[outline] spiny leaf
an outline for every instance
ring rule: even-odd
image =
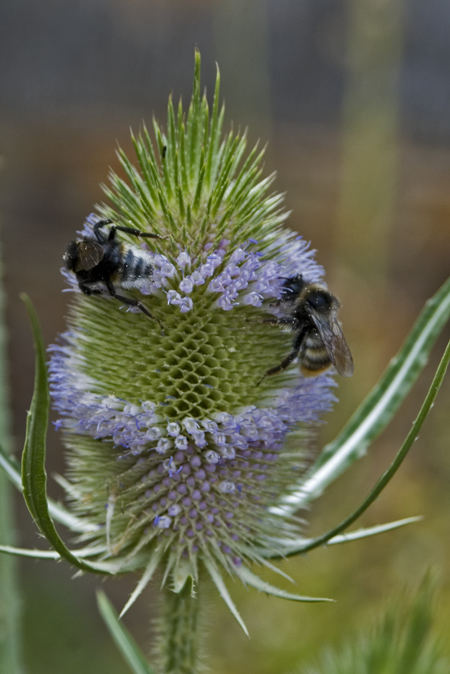
[[[327,541],[327,545],[334,545],[353,541],[388,532],[406,525],[419,522],[423,520],[423,516],[414,516],[370,527],[363,528],[332,537]],[[298,540],[280,539],[270,539],[271,547],[278,546],[283,552],[278,558],[283,558],[290,553],[294,554],[303,552],[315,539],[303,537],[299,537]]]
[[[127,612],[151,580],[162,557],[162,550],[160,549],[154,551],[146,568],[134,591],[132,593],[121,611],[120,616],[121,618]]]
[[[12,555],[26,557],[32,557],[38,559],[50,559],[55,560],[60,559],[61,555],[54,550],[45,550],[21,548],[12,546],[0,545],[0,552]],[[72,553],[78,557],[83,557],[96,556],[105,552],[106,550],[97,546],[96,547],[88,548],[72,551]]]
[[[207,558],[203,560],[204,565],[219,593],[233,615],[236,619],[246,635],[249,636],[247,628],[234,603],[231,598],[221,575],[213,562],[210,562]]]
[[[22,458],[22,476],[23,494],[29,510],[38,527],[60,556],[82,570],[110,574],[114,572],[114,564],[102,563],[90,564],[76,557],[66,546],[57,533],[49,513],[46,489],[47,485],[47,480],[45,468],[46,438],[48,422],[49,400],[47,374],[45,359],[45,351],[36,313],[28,297],[24,295],[22,298],[26,306],[31,321],[36,354],[35,363],[35,381],[33,397],[27,419],[25,443]]]
[[[156,674],[155,670],[147,663],[145,657],[128,631],[120,621],[111,603],[103,592],[97,592],[97,604],[100,612],[109,630],[112,637],[125,660],[129,664],[131,669],[134,674]]]
[[[449,341],[437,369],[424,401],[414,422],[401,447],[390,466],[379,479],[374,487],[368,496],[354,512],[347,517],[335,527],[324,534],[314,539],[300,549],[293,552],[286,553],[286,556],[306,552],[316,547],[323,545],[350,526],[376,499],[381,492],[392,478],[398,469],[418,436],[420,429],[432,406],[442,383],[450,360],[450,341]]]
[[[97,530],[97,525],[89,523],[75,516],[71,513],[62,505],[53,501],[52,499],[48,499],[48,504],[49,514],[59,523],[64,525],[73,531],[83,533],[88,533]],[[4,449],[0,446],[0,465],[5,471],[8,477],[17,489],[22,493],[22,480],[20,472],[20,464],[12,457],[7,454]]]
[[[266,594],[293,601],[302,602],[330,602],[334,601],[333,599],[300,595],[288,592],[274,586],[255,575],[246,567],[243,566],[236,569],[236,573],[243,582]]]

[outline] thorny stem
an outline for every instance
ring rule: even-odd
[[[158,648],[161,665],[161,674],[198,674],[199,668],[199,601],[198,596],[193,596],[191,582],[187,581],[183,589],[178,594],[166,588],[163,597],[163,606],[159,623],[159,641]]]

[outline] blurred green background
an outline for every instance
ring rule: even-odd
[[[318,260],[326,266],[329,286],[342,300],[342,320],[357,363],[353,379],[339,382],[339,403],[322,430],[322,442],[330,440],[373,384],[400,345],[425,300],[446,278],[450,253],[450,5],[447,0],[296,0],[198,1],[190,0],[95,0],[74,2],[3,0],[0,5],[1,164],[0,209],[7,301],[9,376],[13,417],[13,446],[19,450],[23,441],[25,413],[31,395],[33,354],[29,327],[18,293],[26,290],[40,313],[47,344],[63,329],[67,298],[59,271],[64,246],[102,195],[98,184],[106,179],[108,165],[116,166],[115,143],[130,151],[129,130],[155,115],[164,123],[168,92],[188,98],[192,80],[194,46],[202,50],[204,83],[211,91],[216,61],[220,64],[228,122],[249,130],[250,140],[268,140],[266,170],[279,172],[275,188],[286,193],[291,225],[318,249]],[[359,524],[368,525],[416,514],[424,515],[424,522],[373,539],[320,550],[281,565],[296,580],[299,593],[335,597],[336,605],[297,605],[243,590],[237,582],[229,587],[252,634],[249,642],[213,591],[208,598],[206,638],[212,653],[211,668],[216,674],[248,672],[278,674],[312,658],[325,642],[337,644],[375,617],[388,598],[407,585],[416,586],[428,566],[441,573],[441,591],[435,612],[441,636],[450,634],[449,522],[450,474],[448,431],[449,387],[447,383],[404,467]],[[94,595],[99,579],[76,578],[68,565],[26,560],[19,563],[27,668],[31,674],[96,672],[127,673],[98,615]],[[364,459],[328,490],[309,512],[307,534],[318,534],[337,522],[360,502],[392,457],[409,428],[439,357],[439,348],[393,424]],[[157,601],[156,590],[139,601],[125,620],[146,650]],[[24,505],[16,498],[18,544],[31,547],[41,545]],[[118,607],[123,604],[135,579],[104,582],[103,587]],[[49,441],[49,473],[64,470],[60,438],[51,429]],[[61,493],[52,483],[51,495]]]

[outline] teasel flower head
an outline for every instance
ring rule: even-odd
[[[263,151],[256,146],[248,152],[246,135],[231,131],[223,134],[224,109],[219,105],[219,75],[211,107],[200,89],[200,61],[197,53],[192,99],[187,110],[169,101],[166,129],[153,122],[153,140],[145,127],[132,139],[137,159],[134,163],[119,149],[122,177],[112,170],[104,190],[108,199],[89,214],[78,237],[93,238],[95,224],[104,218],[121,227],[160,236],[146,239],[125,231],[116,231],[131,270],[115,280],[117,293],[140,301],[154,318],[108,294],[87,295],[81,292],[75,275],[64,270],[72,294],[67,330],[50,349],[51,396],[58,418],[55,424],[68,451],[68,476],[64,482],[74,515],[87,524],[80,540],[98,550],[97,560],[115,560],[118,571],[144,570],[140,590],[158,568],[166,585],[179,593],[189,580],[195,585],[203,571],[212,578],[224,598],[228,599],[223,579],[228,573],[249,582],[254,578],[250,566],[282,551],[284,543],[299,535],[299,521],[276,511],[277,502],[299,481],[318,422],[333,403],[331,374],[304,378],[295,362],[282,372],[264,377],[265,372],[282,361],[292,348],[293,332],[269,320],[279,314],[284,281],[300,274],[306,282],[323,282],[324,273],[308,243],[284,225],[287,218],[281,195],[270,191],[275,176],[264,177],[262,166]]]

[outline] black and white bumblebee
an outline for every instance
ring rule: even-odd
[[[276,366],[268,370],[263,377],[275,374],[285,369],[298,357],[300,369],[304,376],[316,376],[333,365],[341,376],[349,376],[353,375],[353,359],[337,315],[340,304],[336,297],[320,284],[306,282],[300,274],[285,280],[279,305],[280,315],[264,321],[269,323],[289,326],[295,333],[291,352]]]
[[[93,236],[88,236],[69,242],[63,257],[66,268],[75,274],[80,290],[87,295],[110,295],[126,305],[136,307],[150,318],[159,321],[139,300],[122,294],[117,291],[116,286],[123,288],[125,286],[132,287],[140,279],[147,279],[153,275],[153,268],[149,257],[145,252],[117,240],[116,235],[117,230],[141,238],[163,238],[156,234],[143,232],[138,229],[116,225],[110,219],[103,219],[96,222],[93,226]],[[106,234],[103,230],[106,226],[111,226]]]

